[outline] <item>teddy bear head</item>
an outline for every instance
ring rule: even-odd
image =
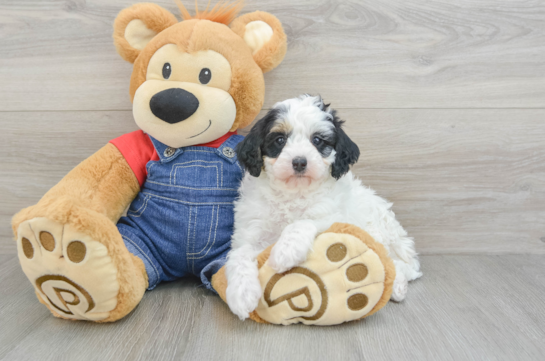
[[[211,142],[228,133],[249,125],[261,109],[264,99],[264,73],[276,67],[283,59],[286,52],[286,36],[278,19],[269,13],[257,11],[237,17],[241,4],[217,4],[213,9],[200,12],[193,16],[178,2],[184,20],[180,22],[167,10],[157,5],[146,3],[134,5],[121,11],[114,22],[114,42],[121,57],[134,64],[130,84],[130,93],[135,121],[141,129],[164,144],[175,148]]]

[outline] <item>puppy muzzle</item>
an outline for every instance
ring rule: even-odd
[[[297,157],[292,160],[292,165],[295,173],[297,174],[301,174],[305,172],[307,167],[307,159],[304,157]]]

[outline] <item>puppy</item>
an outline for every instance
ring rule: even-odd
[[[408,282],[421,276],[420,267],[413,241],[395,218],[389,203],[357,180],[349,169],[358,159],[360,150],[342,129],[343,122],[337,117],[336,113],[317,96],[305,95],[275,104],[265,117],[257,122],[248,135],[238,146],[237,153],[239,161],[247,171],[239,189],[240,197],[235,203],[235,218],[231,249],[226,264],[226,274],[228,285],[226,292],[227,302],[233,313],[243,320],[257,307],[262,291],[258,278],[257,256],[270,245],[275,243],[267,262],[276,272],[281,273],[305,261],[316,237],[336,222],[350,223],[364,229],[377,241],[385,246],[396,267],[396,275],[391,300],[402,301],[406,295]]]

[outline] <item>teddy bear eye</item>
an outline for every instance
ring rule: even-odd
[[[170,77],[171,73],[171,67],[170,63],[165,63],[162,70],[162,74],[164,79],[168,79]]]
[[[201,83],[202,84],[206,84],[210,82],[212,74],[209,68],[203,68],[200,73],[199,76],[199,80]]]

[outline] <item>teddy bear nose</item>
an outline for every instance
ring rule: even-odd
[[[182,121],[188,118],[195,113],[199,106],[199,101],[192,93],[180,88],[171,88],[162,91],[154,95],[150,100],[150,108],[153,114],[160,119],[170,124],[174,124]]]

